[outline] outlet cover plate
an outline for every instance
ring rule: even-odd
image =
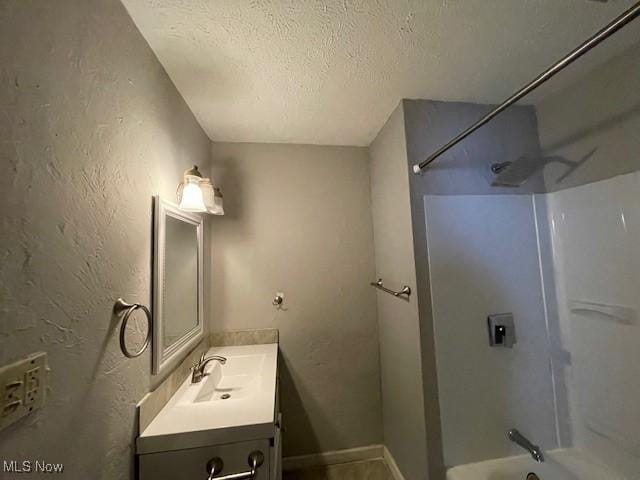
[[[45,400],[47,376],[48,372],[46,352],[39,352],[30,355],[12,364],[0,367],[0,430],[4,428],[39,408],[43,406]]]

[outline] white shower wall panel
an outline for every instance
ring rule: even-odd
[[[563,348],[568,352],[569,391],[571,418],[575,445],[607,463],[629,479],[640,479],[640,323],[638,319],[640,304],[640,173],[632,173],[546,195],[551,228],[555,276]],[[593,305],[596,311],[590,311],[586,306]]]
[[[557,447],[556,426],[552,382],[534,205],[532,195],[460,195],[456,196],[425,196],[426,224],[436,342],[436,353],[445,463],[449,466],[518,454],[522,452],[507,440],[506,433],[509,428],[516,428],[546,449]],[[514,348],[490,347],[488,340],[487,315],[506,312],[514,313],[517,341]]]

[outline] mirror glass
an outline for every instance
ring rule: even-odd
[[[164,348],[169,347],[198,325],[198,241],[197,226],[174,217],[166,216],[166,233],[164,275],[163,318],[164,322],[162,341]]]
[[[157,374],[181,361],[199,341],[203,335],[203,220],[200,215],[181,211],[177,206],[158,197],[154,197],[154,298],[153,373]]]

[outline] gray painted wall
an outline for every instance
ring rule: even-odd
[[[640,148],[637,132],[640,128],[640,77],[636,72],[640,57],[639,42],[584,75],[571,85],[544,97],[533,106],[518,106],[510,108],[431,164],[416,183],[424,194],[435,195],[539,193],[556,191],[636,171],[640,166],[637,156],[628,154]],[[404,100],[408,155],[411,163],[418,163],[439,147],[490,110],[493,106],[454,102],[446,102],[427,100]],[[585,161],[572,172],[563,164],[551,163],[537,171],[526,184],[519,188],[491,187],[493,176],[489,169],[491,163],[514,160],[522,155],[559,156],[571,161]],[[552,84],[541,88],[551,90]]]
[[[437,159],[413,183],[421,200],[423,195],[501,194],[544,192],[544,181],[542,172],[538,172],[521,188],[491,187],[494,177],[489,167],[495,162],[513,161],[524,155],[539,155],[539,149],[536,114],[532,106],[516,106],[507,110]],[[457,102],[447,102],[428,100],[404,100],[408,158],[411,165],[419,163],[445,143],[491,110],[494,106]]]
[[[384,435],[384,441],[405,477],[414,480],[441,477],[430,475],[433,465],[429,465],[426,433],[420,327],[416,294],[416,277],[413,246],[407,159],[402,103],[390,117],[370,147],[371,201],[374,231],[376,273],[390,288],[399,289],[403,285],[408,285],[415,291],[408,302],[377,291],[378,318],[380,343]]]
[[[118,347],[117,331],[110,315],[114,299],[121,295],[128,300],[150,304],[151,270],[152,195],[158,193],[172,199],[183,170],[193,163],[208,164],[210,143],[119,1],[61,0],[54,2],[32,1],[4,1],[0,7],[0,189],[2,217],[0,248],[0,365],[36,351],[47,351],[51,369],[47,403],[43,409],[0,432],[0,459],[44,459],[65,464],[65,478],[119,479],[133,477],[133,440],[137,427],[134,420],[135,404],[157,380],[151,378],[150,352],[135,360],[125,359]]]
[[[583,163],[573,171],[568,171],[566,166],[556,163],[548,165],[544,170],[546,191],[551,192],[589,183],[640,170],[640,134],[640,75],[637,68],[640,63],[640,42],[586,74],[574,84],[545,98],[536,105],[541,146],[546,155],[558,155],[568,160]]]
[[[281,398],[285,424],[284,445],[285,457],[383,443],[375,291],[368,283],[375,277],[372,225],[369,194],[368,157],[365,148],[294,145],[215,143],[213,147],[213,181],[223,189],[226,215],[212,220],[213,247],[212,330],[272,327],[279,328],[282,358],[281,371]],[[270,304],[277,291],[284,291],[284,309],[278,310]]]

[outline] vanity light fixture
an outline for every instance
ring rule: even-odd
[[[215,215],[224,215],[223,202],[223,197],[219,188],[213,187],[209,178],[203,178],[200,183],[203,193],[204,202],[207,213]]]
[[[194,165],[193,168],[186,170],[183,175],[183,180],[178,186],[177,192],[179,207],[182,210],[190,212],[207,213],[215,215],[224,215],[223,202],[222,194],[219,188],[214,188],[209,178],[203,178],[197,166]]]
[[[202,176],[199,171],[197,166],[194,165],[193,168],[186,170],[183,175],[183,182],[180,183],[178,187],[179,207],[182,210],[189,212],[205,212],[206,210],[203,193],[200,183]]]

